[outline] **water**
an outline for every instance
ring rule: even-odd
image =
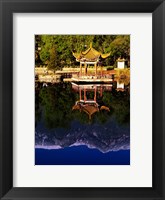
[[[58,83],[47,87],[37,86],[35,94],[35,164],[39,165],[130,165],[130,111],[129,90],[121,90],[116,88],[117,84],[79,84],[73,83]]]

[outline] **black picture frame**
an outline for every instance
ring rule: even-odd
[[[165,37],[165,2],[162,0],[84,0],[31,0],[0,0],[0,197],[4,200],[15,199],[13,200],[20,199],[36,200],[43,199],[74,199],[78,200],[83,199],[99,199],[97,200],[112,199],[119,200],[123,199],[164,200],[165,198],[165,127],[164,123],[165,115]],[[153,79],[152,89],[153,93],[153,111],[152,115],[153,121],[152,133],[153,139],[153,188],[69,188],[14,188],[13,185],[13,107],[13,27],[13,13],[51,13],[55,12],[59,13],[66,12],[77,12],[106,13],[110,12],[115,13],[152,13],[153,27],[153,59],[152,61]]]

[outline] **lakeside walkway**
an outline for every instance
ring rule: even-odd
[[[103,71],[101,75],[99,72],[97,76],[91,74],[84,76],[79,76],[79,73],[76,68],[74,71],[68,70],[60,71],[56,71],[55,73],[49,70],[49,71],[44,70],[46,69],[40,70],[42,69],[38,70],[39,69],[35,70],[35,75],[36,73],[35,80],[37,82],[54,83],[58,83],[62,81],[65,82],[69,82],[73,81],[78,82],[91,82],[89,83],[96,82],[103,82],[107,83],[112,82],[115,74],[115,70]]]

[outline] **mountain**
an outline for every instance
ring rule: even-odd
[[[36,127],[35,138],[35,147],[37,148],[50,149],[58,149],[73,146],[85,145],[89,148],[93,149],[94,148],[104,153],[111,151],[127,150],[130,149],[130,128],[128,127],[120,127],[112,120],[102,125],[95,124],[83,125],[76,121],[74,121],[69,129],[67,129],[57,128],[52,130],[48,130],[41,124],[40,124]]]

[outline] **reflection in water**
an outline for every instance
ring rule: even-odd
[[[113,85],[103,84],[78,85],[74,83],[61,83],[46,87],[38,87],[36,90],[36,117],[35,140],[36,148],[49,149],[62,149],[66,147],[79,146],[85,145],[90,149],[97,148],[100,152],[105,153],[113,151],[126,150],[130,149],[130,138],[129,115],[130,117],[129,108],[129,94],[127,91],[121,92],[117,92]]]
[[[99,102],[97,97],[98,93],[101,101],[103,93],[103,88],[105,91],[108,87],[110,90],[112,86],[111,85],[107,85],[106,88],[103,84],[101,85],[78,85],[74,83],[72,83],[72,88],[79,92],[79,99],[72,108],[72,110],[78,110],[81,112],[83,111],[88,114],[90,120],[91,120],[91,116],[97,112],[101,111],[102,110],[110,111],[109,107],[105,106],[103,102]],[[93,98],[92,96],[93,93]]]
[[[124,85],[124,83],[117,82],[117,86],[116,90],[119,91],[124,91],[125,90]]]

